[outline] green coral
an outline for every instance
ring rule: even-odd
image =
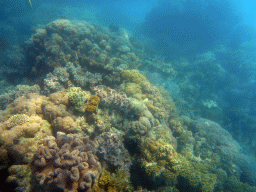
[[[88,97],[88,94],[79,87],[71,87],[68,92],[69,96],[69,100],[70,104],[74,106],[75,110],[79,111],[80,112],[84,112],[86,107],[86,101]]]

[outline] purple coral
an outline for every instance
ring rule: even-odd
[[[65,191],[83,191],[90,192],[92,187],[97,180],[100,174],[101,166],[96,156],[94,155],[95,151],[95,147],[93,143],[87,138],[85,138],[76,134],[66,134],[58,131],[57,138],[51,136],[46,138],[39,147],[35,155],[34,165],[35,169],[35,176],[39,183],[46,191],[53,190],[57,187]]]
[[[115,167],[121,167],[125,169],[129,169],[132,164],[128,151],[125,148],[119,137],[114,133],[107,132],[97,137],[96,140],[97,140],[99,145],[97,153],[98,156],[103,159],[110,164]]]
[[[95,93],[99,98],[100,96],[100,105],[102,105],[106,107],[114,108],[115,109],[119,109],[124,112],[127,113],[131,111],[131,103],[126,94],[127,93],[117,91],[103,85],[100,85],[93,87],[93,89]]]

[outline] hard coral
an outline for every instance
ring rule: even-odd
[[[61,117],[57,117],[57,118],[53,120],[53,123],[54,131],[58,132],[59,131],[67,133],[74,133],[78,132],[78,126],[75,122],[70,116],[67,116],[63,118]]]
[[[86,105],[86,101],[88,98],[88,94],[79,87],[71,87],[68,92],[69,92],[69,100],[72,105],[73,105],[76,110],[80,112],[84,112],[85,110]]]
[[[8,169],[9,175],[6,181],[11,184],[18,185],[18,186],[16,189],[16,191],[22,191],[27,192],[32,191],[31,179],[30,179],[32,175],[31,174],[31,167],[28,165],[13,165]]]
[[[93,187],[93,192],[105,191],[110,192],[129,192],[134,191],[129,179],[130,174],[129,174],[128,170],[120,168],[114,173],[111,173],[103,168],[101,175],[99,179],[99,185],[94,188]],[[105,190],[100,190],[102,189],[107,189]]]
[[[39,147],[35,155],[34,168],[35,166],[35,176],[41,186],[47,191],[53,191],[59,188],[66,192],[79,191],[90,192],[92,187],[97,181],[100,174],[101,166],[94,154],[95,152],[95,148],[92,142],[88,139],[75,134],[70,134],[66,135],[65,133],[59,132],[57,134],[57,138],[51,136],[42,141],[42,143]]]
[[[88,103],[86,107],[86,111],[90,112],[94,112],[97,108],[100,101],[100,98],[99,97],[95,95],[91,95],[91,96]]]
[[[38,115],[42,115],[43,111],[42,110],[42,104],[44,101],[48,101],[48,98],[44,96],[41,96],[37,94],[28,94],[30,95],[23,96],[16,99],[13,104],[14,109],[14,113],[23,113],[29,115],[33,115],[37,114]]]
[[[130,156],[128,152],[125,148],[122,142],[119,137],[114,133],[106,132],[96,138],[97,141],[99,145],[98,148],[97,155],[103,159],[112,166],[117,167],[121,167],[128,170],[132,164],[132,162]]]
[[[127,83],[125,86],[124,90],[127,94],[129,96],[136,97],[134,98],[141,99],[142,94],[141,90],[141,86],[135,83]]]
[[[7,122],[7,127],[10,128],[11,128],[17,125],[21,125],[28,121],[29,121],[29,116],[28,116],[24,114],[16,114],[18,115],[14,115],[9,118]]]
[[[136,83],[140,83],[144,81],[147,81],[146,77],[139,73],[138,71],[134,70],[124,70],[122,74],[122,78],[127,81],[129,82]]]
[[[26,164],[32,161],[33,153],[36,151],[39,140],[44,137],[51,134],[50,124],[45,120],[38,116],[31,116],[30,118],[29,116],[29,121],[21,125],[17,125],[8,130],[8,129],[2,131],[0,135],[0,150],[2,155],[5,156],[7,155],[6,161],[11,161],[12,164]]]
[[[116,109],[118,109],[126,113],[128,113],[131,109],[131,105],[130,101],[127,97],[127,95],[123,92],[119,92],[115,90],[110,88],[103,85],[101,85],[93,87],[93,89],[95,93],[100,99],[100,105],[102,105],[106,107],[110,107]]]

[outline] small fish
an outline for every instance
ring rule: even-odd
[[[28,0],[31,8],[32,10],[33,8],[31,0]]]

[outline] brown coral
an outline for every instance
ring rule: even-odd
[[[57,118],[53,120],[54,131],[61,131],[67,133],[75,133],[79,130],[77,129],[78,125],[75,122],[70,116],[67,116],[63,118],[61,117],[57,117]]]
[[[1,154],[8,157],[4,162],[12,160],[12,163],[21,163],[21,164],[25,163],[29,163],[32,159],[33,153],[36,151],[39,140],[47,135],[51,135],[51,133],[50,124],[45,120],[38,116],[31,116],[30,118],[29,116],[29,121],[21,125],[17,125],[8,130],[8,129],[3,130],[1,134],[0,135],[0,148]]]
[[[88,138],[84,138],[78,135],[74,134],[70,134],[66,135],[65,133],[59,132],[57,134],[57,138],[51,136],[42,141],[42,144],[38,148],[37,152],[35,155],[34,168],[35,166],[35,176],[41,186],[47,191],[53,190],[59,188],[63,190],[68,192],[75,191],[83,191],[90,192],[92,187],[96,182],[100,174],[101,166],[94,154],[94,146]]]
[[[100,101],[100,98],[98,96],[94,95],[92,95],[92,97],[91,95],[88,103],[86,107],[86,111],[91,112],[97,111],[96,110]]]
[[[29,116],[28,116],[24,114],[16,114],[18,115],[14,115],[9,118],[7,122],[7,127],[10,128],[11,128],[17,125],[21,125],[28,121],[29,121]]]

